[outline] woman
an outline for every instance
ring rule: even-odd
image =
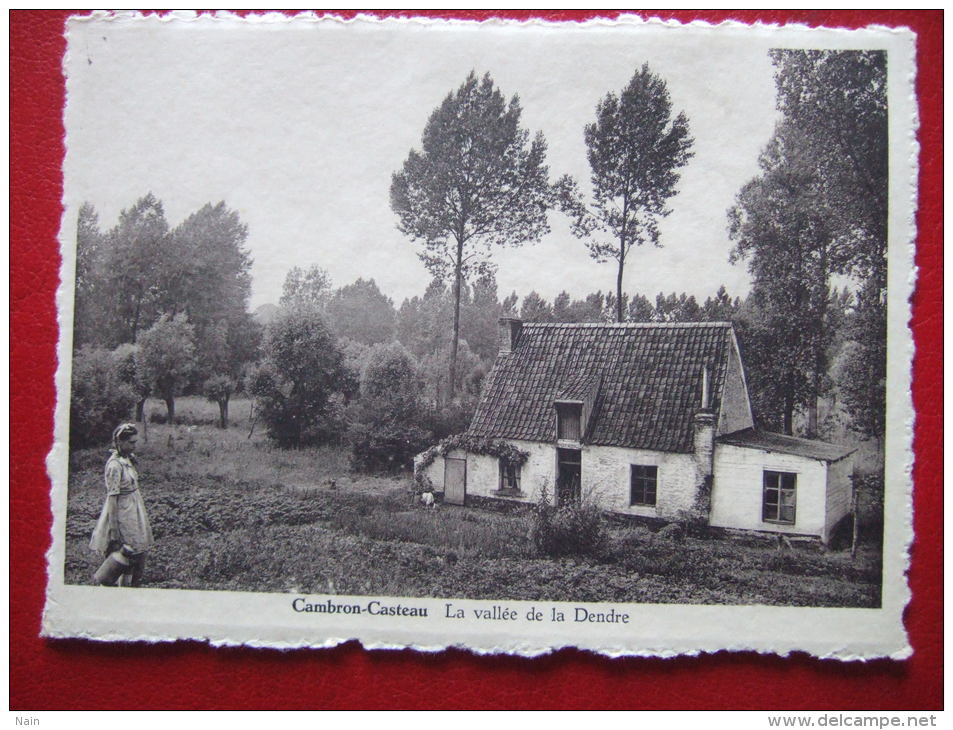
[[[126,423],[117,427],[113,433],[113,449],[105,467],[106,501],[91,538],[90,547],[95,551],[106,556],[106,562],[97,572],[97,576],[108,574],[106,565],[117,551],[121,554],[116,559],[124,568],[118,584],[124,586],[139,586],[142,580],[146,554],[153,546],[153,537],[144,502],[138,487],[137,461],[134,453],[137,442],[138,431],[134,424]],[[93,578],[97,583],[112,586],[113,582],[101,582],[99,578]]]

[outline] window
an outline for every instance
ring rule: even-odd
[[[581,433],[581,404],[561,403],[556,406],[557,410],[558,432],[558,439],[563,440],[580,441]]]
[[[797,475],[793,473],[772,471],[765,470],[763,478],[763,509],[762,520],[768,522],[774,522],[786,524],[794,524],[796,517],[796,483]]]
[[[506,462],[501,459],[499,463],[500,482],[499,486],[500,490],[514,490],[518,491],[520,488],[520,465]]]
[[[657,491],[657,466],[631,465],[630,506],[655,506]]]

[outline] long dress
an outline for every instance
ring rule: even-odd
[[[152,532],[143,498],[139,490],[137,469],[131,460],[113,451],[105,466],[106,500],[90,541],[90,548],[100,554],[105,554],[116,543],[127,545],[133,554],[145,553],[153,547],[154,541]],[[118,533],[114,526],[112,509],[116,512],[115,523],[118,527]]]

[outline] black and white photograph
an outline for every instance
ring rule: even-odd
[[[565,645],[618,654],[673,654],[731,648],[849,657],[901,656],[908,650],[902,623],[910,517],[910,332],[915,157],[911,35],[885,29],[848,31],[631,21],[580,24],[171,15],[166,17],[97,13],[68,23],[65,185],[56,442],[49,458],[55,517],[45,634],[317,647],[358,637],[368,645],[467,648],[532,654]]]

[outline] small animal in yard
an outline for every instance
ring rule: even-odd
[[[330,478],[326,480],[326,484],[330,490],[336,490],[337,488],[336,482],[334,478]]]
[[[451,551],[446,554],[445,559],[446,563],[451,566],[455,565],[458,561],[458,555],[453,551]]]
[[[433,492],[423,492],[420,496],[421,503],[427,508],[436,509],[436,504]]]

